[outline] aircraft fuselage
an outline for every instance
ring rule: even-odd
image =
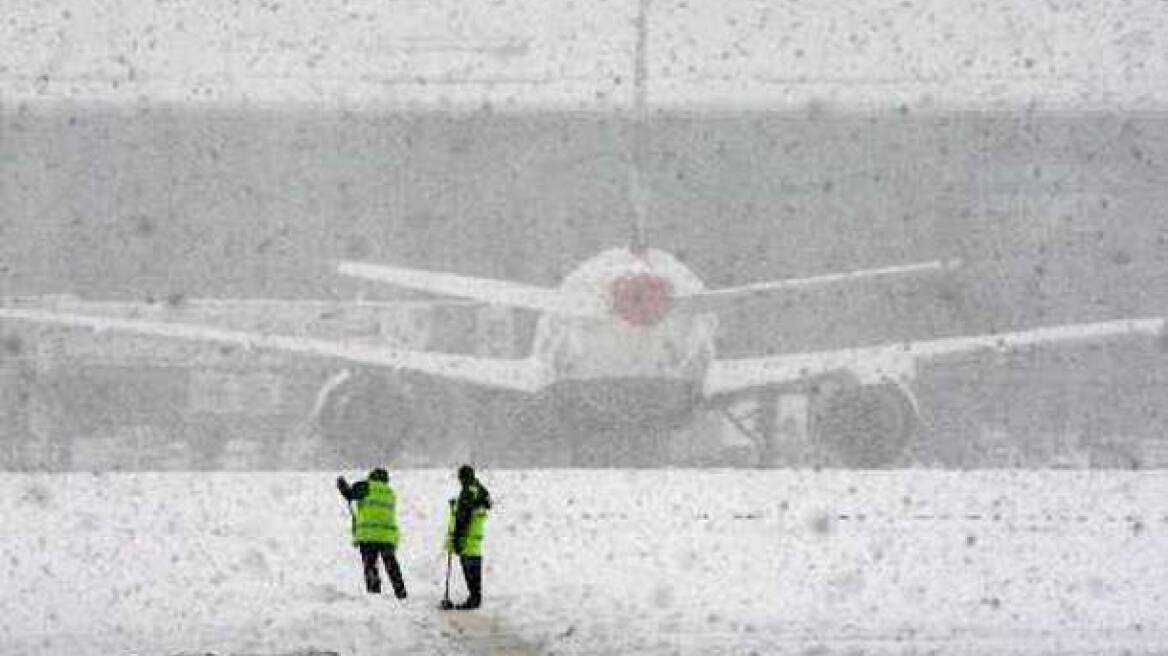
[[[561,288],[578,295],[595,295],[610,309],[611,316],[597,318],[544,314],[538,324],[532,354],[550,380],[544,392],[550,397],[562,421],[575,426],[660,426],[687,421],[701,395],[702,385],[715,352],[716,315],[680,312],[672,305],[673,295],[702,291],[705,287],[697,276],[673,256],[652,248],[638,254],[626,248],[609,249],[583,263],[565,278]]]
[[[673,295],[702,291],[704,287],[699,278],[673,256],[655,249],[636,254],[624,247],[605,251],[585,262],[565,278],[561,288],[571,293],[599,298],[610,310],[611,316],[598,318],[544,314],[537,327],[532,356],[545,368],[550,383],[621,379],[657,379],[700,384],[713,357],[717,318],[714,314],[694,314],[679,312],[671,306]]]

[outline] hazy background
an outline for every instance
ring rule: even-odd
[[[401,292],[342,279],[333,272],[336,259],[351,258],[553,285],[580,260],[626,240],[633,212],[625,164],[632,122],[619,115],[584,113],[344,113],[163,107],[138,110],[18,106],[3,112],[2,261],[6,296],[68,293],[94,300],[170,301],[201,298],[388,299]],[[1165,313],[1167,284],[1168,119],[1155,113],[1081,112],[886,112],[870,113],[809,112],[660,112],[648,125],[648,232],[652,244],[675,253],[713,286],[942,258],[961,258],[962,268],[939,276],[822,289],[746,305],[721,320],[720,353],[731,356],[848,346]],[[986,439],[1025,442],[1061,433],[1130,445],[1122,462],[1144,461],[1142,442],[1161,435],[1165,369],[1159,344],[1123,340],[1109,345],[1052,349],[1013,357],[967,357],[927,365],[920,386],[929,422],[924,463],[985,465],[958,444]],[[80,426],[203,423],[210,408],[195,407],[186,362],[157,340],[126,337],[107,347],[86,383],[83,368],[57,381],[57,394]],[[472,432],[478,457],[490,460],[512,424],[490,425],[480,404],[514,403],[461,385],[417,380],[434,416],[411,429],[385,393],[369,392],[369,422],[389,423],[388,433],[419,432],[415,439],[432,442]],[[256,431],[284,440],[326,376],[329,364],[271,355],[233,358],[227,369],[268,371],[290,386]],[[475,309],[446,308],[424,326],[415,346],[482,353]],[[508,331],[491,347],[497,355],[523,356],[529,351],[533,316],[506,310]],[[39,331],[8,326],[10,360],[37,369]],[[280,313],[304,314],[293,305],[252,317],[196,316],[228,325],[280,324]],[[12,400],[45,375],[9,375]],[[81,364],[103,350],[67,337]]]
[[[179,310],[189,298],[387,299],[397,292],[334,276],[335,259],[350,258],[553,284],[585,257],[626,240],[634,207],[628,189],[638,12],[645,12],[644,77],[648,235],[652,244],[676,254],[712,287],[939,258],[961,258],[962,267],[946,275],[827,289],[743,307],[721,321],[720,353],[736,357],[1165,313],[1168,138],[1165,103],[1167,11],[1151,0],[1104,8],[1000,1],[980,4],[850,3],[840,6],[731,2],[712,8],[679,3],[349,2],[302,5],[169,2],[150,5],[14,2],[0,35],[0,232],[0,294],[158,302]],[[305,439],[304,412],[338,363],[190,348],[162,342],[5,325],[2,382],[6,460],[14,467],[281,467],[411,456],[421,465],[471,457],[504,464],[518,452],[507,438],[528,408],[512,396],[411,376],[365,371],[334,432],[346,445],[291,453],[288,442]],[[926,427],[900,466],[1054,466],[1069,453],[1071,466],[1161,466],[1165,367],[1161,343],[1121,342],[1008,356],[969,356],[928,364],[918,380]],[[534,322],[527,313],[446,308],[394,318],[414,346],[506,356],[526,355]],[[300,325],[334,308],[291,303],[262,310],[186,310],[186,316],[244,327]],[[319,335],[347,335],[387,319],[366,314],[304,329]],[[89,440],[88,456],[62,457],[76,439]]]

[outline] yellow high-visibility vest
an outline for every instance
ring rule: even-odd
[[[353,529],[354,544],[371,543],[397,545],[399,533],[396,517],[396,495],[392,488],[386,483],[379,481],[369,481],[368,494],[357,502],[357,511]]]

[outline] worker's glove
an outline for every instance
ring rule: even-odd
[[[336,480],[336,485],[339,491],[343,492],[350,487],[347,482],[343,476],[339,476]]]

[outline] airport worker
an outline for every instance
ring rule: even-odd
[[[476,477],[473,468],[468,465],[462,465],[457,474],[461,489],[457,499],[451,499],[448,523],[447,551],[458,555],[469,595],[465,602],[454,607],[460,610],[470,610],[480,607],[482,600],[482,548],[488,511],[491,507],[491,499],[488,491]]]
[[[356,502],[357,508],[352,524],[353,543],[359,548],[362,561],[367,593],[380,594],[381,586],[377,563],[379,556],[383,563],[397,598],[406,599],[407,592],[396,555],[396,548],[399,538],[396,510],[396,493],[389,484],[388,475],[385,469],[379,467],[372,470],[365,481],[360,481],[350,486],[343,477],[338,477],[336,483],[339,491],[348,502]]]

